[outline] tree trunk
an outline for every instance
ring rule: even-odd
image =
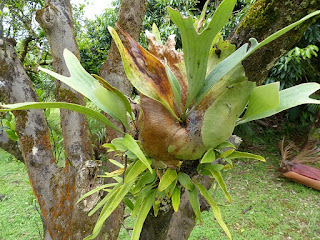
[[[120,8],[120,12],[119,17],[117,22],[120,27],[132,37],[137,41],[138,41],[142,27],[143,20],[145,15],[147,4],[147,0],[122,0]],[[102,78],[106,79],[111,85],[117,88],[121,91],[127,96],[130,97],[132,92],[132,85],[128,80],[125,74],[122,63],[120,54],[113,40],[112,42],[108,56],[105,62],[101,68],[100,73]]]
[[[67,157],[65,161],[65,167],[61,169],[63,176],[53,176],[57,181],[63,178],[64,184],[57,186],[53,185],[52,191],[62,192],[61,196],[65,205],[69,207],[65,209],[58,207],[60,213],[58,219],[50,218],[46,223],[52,239],[82,239],[91,233],[98,216],[98,214],[92,217],[88,217],[88,213],[102,197],[98,193],[76,205],[76,201],[85,193],[102,184],[102,180],[96,177],[99,172],[101,163],[97,161],[93,161],[93,153],[89,136],[88,125],[85,116],[71,111],[61,110],[60,113],[65,152]],[[45,7],[37,12],[36,18],[44,30],[48,38],[53,58],[53,66],[56,72],[66,76],[69,75],[63,56],[63,50],[66,48],[79,57],[79,52],[74,33],[73,23],[70,0],[48,0]],[[83,96],[63,84],[57,82],[58,96],[59,101],[65,101],[84,105]],[[50,228],[54,221],[60,228]],[[100,237],[102,240],[105,229],[103,229]]]
[[[238,47],[249,42],[249,38],[254,37],[260,42],[275,32],[302,18],[308,14],[317,10],[319,10],[320,0],[309,1],[309,0],[278,1],[272,0],[257,0],[255,4],[251,7],[246,15],[233,33],[229,36],[229,40]],[[312,18],[287,33],[281,37],[258,50],[246,59],[243,63],[246,75],[249,79],[249,81],[255,81],[259,85],[261,85],[268,75],[269,71],[280,57],[294,46],[301,38],[306,30],[316,19]]]

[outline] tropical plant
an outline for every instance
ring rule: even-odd
[[[166,44],[162,44],[158,28],[154,24],[152,33],[146,33],[149,40],[149,52],[144,49],[118,26],[118,31],[109,26],[110,32],[119,49],[128,79],[139,92],[141,110],[139,119],[135,119],[128,100],[120,91],[98,76],[87,73],[73,54],[69,50],[64,50],[64,57],[71,77],[63,76],[46,69],[41,70],[60,80],[88,98],[102,110],[121,124],[124,130],[114,124],[100,112],[79,105],[61,102],[23,103],[4,105],[2,111],[49,108],[62,108],[83,113],[124,134],[124,136],[104,145],[122,157],[122,163],[109,159],[120,169],[100,176],[114,178],[117,182],[101,186],[82,196],[81,200],[97,191],[104,190],[108,193],[89,214],[91,215],[102,207],[100,215],[92,234],[85,239],[93,239],[99,234],[104,222],[123,200],[132,211],[132,215],[137,215],[131,239],[138,239],[145,220],[152,206],[156,216],[163,199],[171,199],[173,210],[178,211],[181,192],[185,191],[189,192],[189,200],[197,219],[201,221],[198,193],[200,193],[210,206],[216,219],[231,240],[231,234],[223,221],[217,204],[207,190],[194,176],[198,174],[207,175],[216,180],[223,191],[227,200],[231,203],[231,197],[222,178],[221,173],[226,167],[222,164],[218,164],[214,161],[219,158],[230,164],[233,158],[252,158],[265,161],[263,157],[249,153],[238,152],[232,144],[227,142],[236,125],[273,115],[288,108],[307,103],[320,104],[319,100],[309,98],[310,94],[320,89],[320,85],[316,83],[302,84],[279,92],[279,82],[257,87],[255,83],[247,80],[241,62],[256,50],[282,35],[304,21],[320,13],[317,11],[275,33],[260,43],[255,39],[250,39],[250,44],[245,44],[237,50],[228,41],[224,41],[219,33],[228,20],[236,3],[236,0],[224,0],[216,10],[210,21],[204,21],[206,9],[205,7],[199,19],[185,18],[176,10],[168,8],[170,18],[177,26],[181,33],[183,51],[179,52],[175,50],[174,38],[169,37]],[[130,122],[139,127],[139,141],[133,138],[136,134],[130,126]],[[186,171],[185,166],[191,161],[197,162],[198,168]]]

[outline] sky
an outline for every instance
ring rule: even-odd
[[[83,3],[88,2],[88,3],[84,10],[85,12],[85,17],[89,19],[94,19],[95,17],[95,15],[99,15],[102,14],[106,7],[112,7],[111,2],[112,4],[112,0],[71,0],[71,3],[74,4]]]

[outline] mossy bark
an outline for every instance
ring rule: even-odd
[[[44,199],[43,202],[39,202],[40,206],[47,201],[53,201],[54,207],[49,209],[41,209],[43,215],[48,215],[45,225],[47,229],[45,239],[81,239],[91,234],[94,226],[97,220],[98,214],[88,218],[88,213],[102,197],[98,193],[78,204],[74,204],[82,195],[103,183],[97,176],[100,172],[100,168],[101,164],[97,161],[93,161],[93,154],[86,117],[80,114],[71,111],[61,110],[61,122],[64,145],[66,156],[65,167],[59,170],[60,174],[53,174],[50,178],[50,182],[49,191],[55,196],[51,199]],[[79,59],[79,52],[75,37],[73,22],[71,5],[69,0],[46,0],[46,6],[42,9],[37,11],[36,18],[47,35],[53,58],[53,66],[56,72],[66,76],[69,75],[63,56],[64,49],[71,50]],[[58,100],[79,104],[84,104],[83,96],[60,82],[56,82],[57,86]],[[107,231],[105,227],[97,239],[104,239],[103,234]]]
[[[291,1],[287,0],[282,1],[274,0],[257,0],[255,4],[250,8],[248,12],[234,32],[229,36],[229,40],[238,47],[245,43],[249,42],[249,38],[254,37],[260,42],[275,32],[300,19],[310,13],[319,10],[320,0],[295,0]],[[250,81],[254,81],[261,85],[267,76],[269,71],[280,57],[294,46],[300,39],[307,28],[314,22],[316,18],[312,18],[294,29],[290,31],[283,36],[260,49],[243,62],[246,74]]]
[[[139,39],[140,33],[142,29],[142,25],[147,5],[147,0],[122,0],[121,3],[119,17],[117,23],[121,28],[137,41]],[[132,92],[132,86],[128,80],[125,74],[122,63],[120,54],[113,40],[112,42],[109,53],[107,58],[100,70],[101,76],[109,82],[113,86],[117,88],[125,94],[125,95],[130,97]]]

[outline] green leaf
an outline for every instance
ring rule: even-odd
[[[145,198],[143,202],[140,210],[134,225],[131,239],[134,240],[139,240],[140,234],[145,220],[154,202],[157,191],[155,190],[151,190]]]
[[[202,164],[205,163],[210,163],[214,161],[215,161],[216,157],[215,158],[215,154],[212,148],[210,148],[205,154],[202,158],[200,163]]]
[[[173,192],[172,197],[172,205],[174,209],[175,212],[177,212],[179,208],[180,202],[180,193],[181,195],[179,187],[176,186]]]
[[[162,177],[161,179],[158,187],[158,191],[161,192],[165,190],[165,189],[169,187],[169,186],[173,181],[177,179],[177,172],[174,170],[170,168],[168,169],[167,169],[165,173]]]
[[[167,62],[165,62],[165,67],[169,82],[173,92],[177,105],[178,108],[180,112],[180,116],[181,114],[181,88],[180,84],[178,80],[171,70],[167,64]]]
[[[74,54],[65,48],[63,55],[68,69],[71,76],[70,77],[66,77],[46,69],[40,67],[39,69],[48,74],[54,77],[67,85],[80,93],[89,99],[101,109],[117,120],[119,120],[123,123],[126,128],[129,128],[127,120],[126,111],[126,106],[122,99],[115,93],[106,89],[100,85],[98,81],[89,74],[81,65],[77,57],[73,55]]]
[[[134,209],[134,205],[130,199],[128,198],[124,198],[123,201],[128,208],[129,206],[129,209],[133,210]]]
[[[154,216],[157,217],[159,211],[160,205],[163,200],[165,196],[165,192],[157,192],[155,200],[153,203],[153,208]]]
[[[197,186],[200,192],[203,196],[207,202],[210,206],[216,219],[221,227],[230,239],[232,239],[231,233],[230,232],[227,226],[224,222],[222,218],[221,213],[217,204],[212,197],[205,187],[198,183],[196,183]]]
[[[137,143],[131,135],[126,134],[123,139],[122,144],[130,151],[135,154],[138,158],[149,170],[152,174],[152,169],[150,163],[147,159],[143,152],[142,151]]]
[[[236,149],[236,147],[231,143],[227,141],[225,142],[224,142],[218,145],[215,149],[219,150],[222,149],[227,148],[231,148]]]
[[[18,137],[15,131],[10,129],[6,129],[5,131],[7,135],[10,139],[14,141],[18,141],[19,138]]]
[[[257,155],[245,152],[234,151],[233,153],[228,156],[229,159],[244,158],[254,159],[264,162],[266,162],[265,158],[259,155]]]
[[[117,161],[112,159],[108,159],[108,161],[120,168],[124,168],[124,165]]]
[[[203,86],[206,75],[209,52],[212,45],[213,40],[227,22],[231,14],[237,0],[224,0],[215,12],[207,28],[204,29],[200,34],[196,31],[192,17],[183,18],[179,12],[170,8],[168,10],[171,19],[179,29],[181,33],[182,44],[183,46],[184,57],[187,73],[189,90],[185,109],[189,109],[188,108]]]
[[[89,212],[88,216],[91,216],[107,202],[111,199],[112,199],[115,194],[116,194],[118,190],[122,185],[120,184],[123,184],[119,182],[99,203]]]
[[[164,192],[165,192],[165,193],[168,198],[171,198],[172,195],[174,190],[177,183],[177,181],[178,179],[174,180],[168,187],[169,188],[166,188]]]
[[[142,190],[144,186],[153,183],[155,181],[157,176],[155,171],[152,172],[154,173],[150,173],[150,171],[146,171],[141,177],[135,186],[131,191],[132,194],[135,195],[139,194],[141,190]]]
[[[225,75],[232,70],[235,66],[241,62],[255,51],[270,42],[276,39],[284,34],[296,26],[308,19],[319,14],[320,14],[320,9],[308,15],[296,22],[284,28],[273,34],[260,43],[258,43],[256,39],[250,38],[251,45],[248,50],[248,43],[243,45],[232,54],[221,62],[220,62],[216,68],[214,68],[206,78],[202,87],[198,94],[194,105],[197,106],[210,90],[213,86],[216,83]]]
[[[123,131],[121,130],[113,124],[102,114],[89,108],[79,105],[70,103],[62,102],[26,102],[22,103],[4,105],[0,105],[2,107],[7,108],[9,109],[0,109],[0,112],[11,111],[16,110],[37,109],[54,108],[58,108],[70,110],[78,112],[87,116],[91,117],[104,124],[115,130],[120,132],[123,133]]]
[[[214,165],[208,165],[203,169],[210,171],[211,174],[216,180],[223,191],[229,203],[233,202],[232,201],[232,199],[228,191],[227,190],[226,186],[220,171],[217,171]]]
[[[320,84],[316,83],[305,83],[280,91],[280,104],[277,108],[267,111],[255,116],[250,120],[254,120],[263,118],[271,116],[278,113],[282,111],[299,105],[306,104],[320,104],[320,100],[313,99],[309,97],[311,94],[319,90],[320,88]],[[239,120],[238,124],[241,124],[248,121],[245,119],[240,121]]]
[[[143,200],[144,194],[142,191],[137,197],[135,203],[134,202],[134,207],[131,214],[133,215],[131,216],[135,216],[139,211],[141,204]]]
[[[93,239],[97,237],[105,221],[118,206],[129,191],[134,183],[133,180],[132,182],[126,183],[125,183],[118,189],[117,193],[112,196],[105,204],[103,209],[102,210],[91,235],[83,239],[86,240]],[[107,195],[108,196],[111,192]]]
[[[209,148],[214,148],[220,144],[226,141],[231,135],[238,119],[238,118],[244,110],[249,98],[252,91],[256,84],[253,82],[244,81],[244,82],[237,83],[232,85],[224,91],[210,107],[209,107],[204,116],[203,125],[201,129],[202,140],[205,146]]]
[[[143,163],[140,161],[136,161],[133,166],[128,172],[125,176],[125,178],[124,182],[127,183],[128,183],[136,179],[140,174],[141,173],[145,170],[147,169],[147,168],[144,163]]]
[[[159,42],[161,44],[163,44],[161,40],[160,32],[156,24],[154,22],[152,25],[152,33],[155,37],[158,43]]]
[[[111,144],[115,146],[114,147],[116,148],[117,151],[123,152],[122,153],[127,151],[128,150],[123,144],[123,137],[118,137],[120,138],[116,138],[111,141]]]
[[[194,186],[194,185],[191,180],[189,176],[187,174],[180,172],[178,174],[178,180],[181,185],[185,188],[190,191],[193,190]]]
[[[98,80],[103,87],[110,91],[114,92],[120,98],[121,98],[126,107],[126,109],[129,114],[133,114],[132,112],[131,105],[127,97],[120,91],[116,88],[112,86],[105,80],[99,76],[94,74],[91,75]]]
[[[196,187],[193,187],[192,191],[188,190],[189,197],[189,201],[191,205],[196,216],[196,220],[202,221],[201,218],[200,204],[199,200],[198,191]]]
[[[248,106],[244,116],[242,117],[241,122],[246,122],[251,121],[257,119],[257,117],[265,112],[275,109],[280,105],[280,100],[279,91],[280,83],[278,82],[277,82],[257,87],[253,90],[249,100]]]
[[[101,190],[102,189],[103,189],[116,186],[119,183],[109,183],[111,184],[106,184],[98,187],[92,190],[81,196],[79,200],[75,203],[77,204],[82,200],[87,197]]]

